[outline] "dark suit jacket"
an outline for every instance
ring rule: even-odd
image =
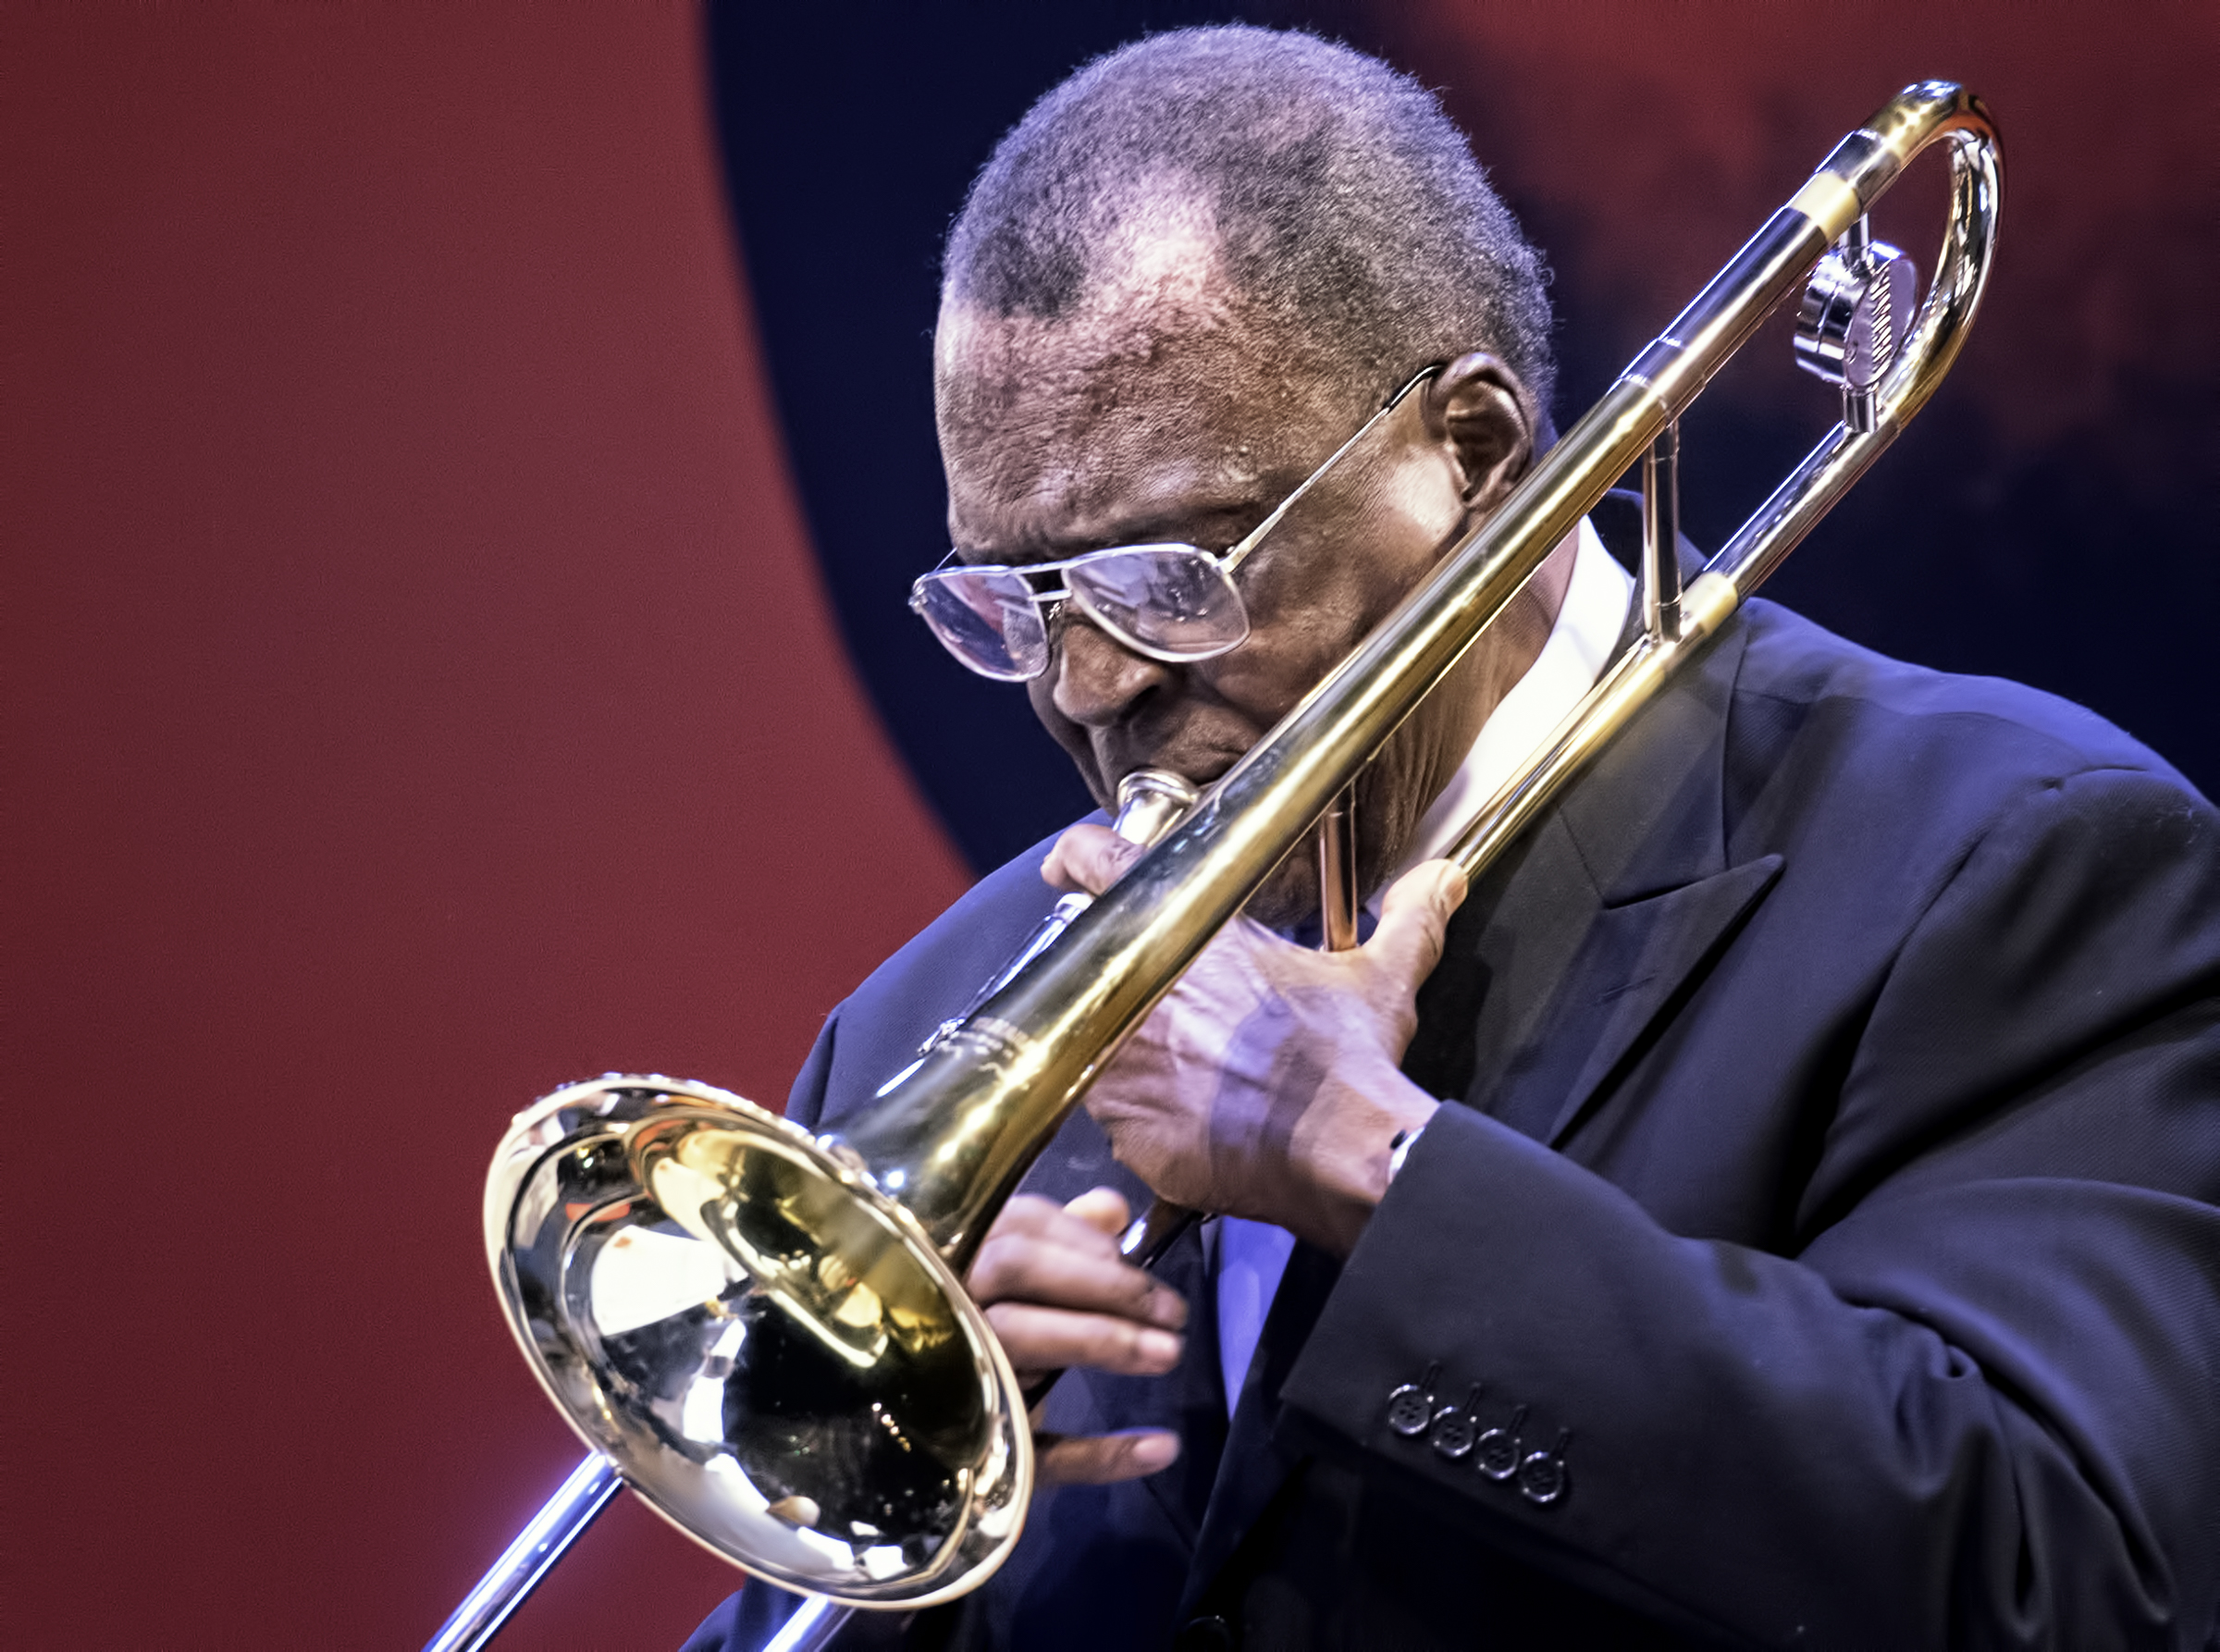
[[[1058,1430],[1171,1424],[1188,1442],[1182,1461],[1150,1481],[1043,1498],[1012,1561],[976,1597],[918,1624],[910,1644],[1060,1648],[1765,1646],[1858,1648],[2214,1645],[2220,1560],[2220,818],[2168,765],[2089,712],[2006,683],[1943,676],[1875,657],[1760,601],[1471,894],[1425,994],[1409,1071],[1446,1099],[1345,1265],[1299,1247],[1228,1431],[1205,1312],[1180,1373],[1158,1381],[1067,1375],[1050,1401]],[[831,1018],[792,1095],[793,1117],[832,1125],[852,1113],[1016,943],[1050,902],[1030,854],[991,876],[867,981]],[[1069,1122],[1028,1182],[1058,1198],[1106,1180],[1141,1195],[1084,1114]],[[714,1616],[691,1646],[753,1648],[782,1612],[771,1590],[750,1590]],[[1391,1394],[1409,1384],[1503,1432],[1476,1452],[1457,1418],[1409,1436],[1390,1426]],[[1192,1301],[1208,1301],[1200,1250],[1190,1241],[1169,1264]]]

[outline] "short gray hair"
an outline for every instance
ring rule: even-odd
[[[944,293],[995,316],[1077,320],[1105,250],[1121,246],[1120,233],[1162,209],[1166,191],[1187,191],[1209,216],[1237,302],[1269,327],[1301,343],[1322,372],[1353,376],[1383,395],[1396,376],[1477,347],[1496,352],[1523,379],[1546,414],[1554,377],[1547,271],[1432,92],[1377,59],[1306,33],[1233,26],[1159,33],[1095,59],[1042,97],[1000,142],[975,181],[946,241]]]

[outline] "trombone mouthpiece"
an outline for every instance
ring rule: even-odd
[[[1132,771],[1119,782],[1114,830],[1129,841],[1146,845],[1154,844],[1191,808],[1199,797],[1199,790],[1180,776],[1166,770],[1144,768]]]

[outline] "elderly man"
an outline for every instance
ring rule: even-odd
[[[2086,712],[2006,684],[1946,678],[1871,656],[1762,601],[1471,892],[1433,853],[1631,635],[1626,510],[1607,500],[1367,771],[1358,812],[1376,927],[1353,954],[1302,945],[1315,902],[1299,871],[1269,883],[1097,1084],[980,1252],[971,1282],[1020,1371],[1074,1367],[1044,1407],[1042,1497],[1013,1560],[975,1597],[909,1624],[910,1643],[970,1646],[2206,1646],[2220,1583],[2220,817],[2160,759]],[[919,585],[919,608],[966,664],[1019,680],[1100,800],[1141,765],[1211,781],[1270,728],[1521,475],[1550,438],[1548,315],[1539,265],[1430,95],[1381,64],[1306,36],[1230,29],[1161,35],[1092,64],[1045,98],[996,150],[950,237],[935,363],[956,561]],[[1105,888],[1131,851],[1086,824],[986,880],[836,1012],[793,1091],[792,1116],[831,1127],[855,1112],[1067,888]],[[1223,1214],[1151,1279],[1120,1263],[1110,1237],[1149,1190]],[[754,1647],[783,1613],[783,1597],[747,1589],[692,1645]]]

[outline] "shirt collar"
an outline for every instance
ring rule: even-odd
[[[1579,524],[1572,574],[1553,627],[1535,662],[1496,706],[1455,775],[1421,819],[1411,849],[1396,873],[1445,852],[1476,811],[1556,728],[1594,684],[1612,655],[1625,623],[1634,582],[1605,548],[1589,520]]]

